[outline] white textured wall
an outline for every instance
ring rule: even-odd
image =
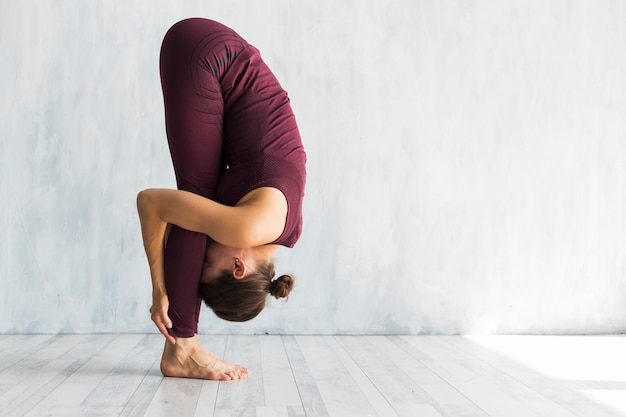
[[[624,1],[506,1],[344,0],[198,1],[137,0],[126,1],[1,1],[0,7],[0,332],[141,332],[154,330],[149,318],[150,284],[134,207],[135,192],[149,186],[175,186],[164,134],[158,68],[159,43],[171,23],[188,16],[210,17],[230,25],[259,48],[291,96],[310,159],[304,234],[295,250],[279,252],[279,268],[297,273],[299,285],[287,304],[272,301],[267,311],[252,323],[233,325],[220,321],[205,309],[200,329],[207,332],[401,332],[418,333],[481,332],[616,332],[626,330],[626,59],[626,7]]]

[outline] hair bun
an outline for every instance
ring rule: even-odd
[[[271,295],[278,299],[287,297],[293,288],[295,282],[295,278],[290,275],[282,275],[270,283],[270,287],[269,291]]]

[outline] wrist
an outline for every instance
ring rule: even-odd
[[[158,287],[154,287],[152,293],[153,300],[154,299],[165,297],[167,296],[167,292],[166,292],[165,288]]]

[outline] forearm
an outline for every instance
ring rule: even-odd
[[[153,291],[153,296],[159,296],[167,294],[164,276],[164,263],[163,252],[168,230],[168,224],[161,219],[154,208],[147,199],[143,198],[141,192],[137,198],[137,208],[140,220],[144,248],[148,261],[149,265]]]
[[[159,254],[161,259],[155,263],[153,268],[152,263],[150,268],[153,292],[153,297],[164,296],[162,295],[168,296],[167,287],[165,276],[165,251],[167,246],[168,238],[171,230],[172,224],[166,224],[164,233],[162,249]]]

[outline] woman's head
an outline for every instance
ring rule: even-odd
[[[267,296],[271,295],[277,298],[286,298],[294,286],[295,278],[290,275],[283,275],[275,279],[274,264],[270,261],[257,262],[256,269],[242,278],[238,278],[233,275],[233,271],[224,269],[216,278],[200,283],[199,292],[200,296],[208,306],[212,308],[216,315],[224,320],[241,322],[250,320],[258,315],[264,308]]]

